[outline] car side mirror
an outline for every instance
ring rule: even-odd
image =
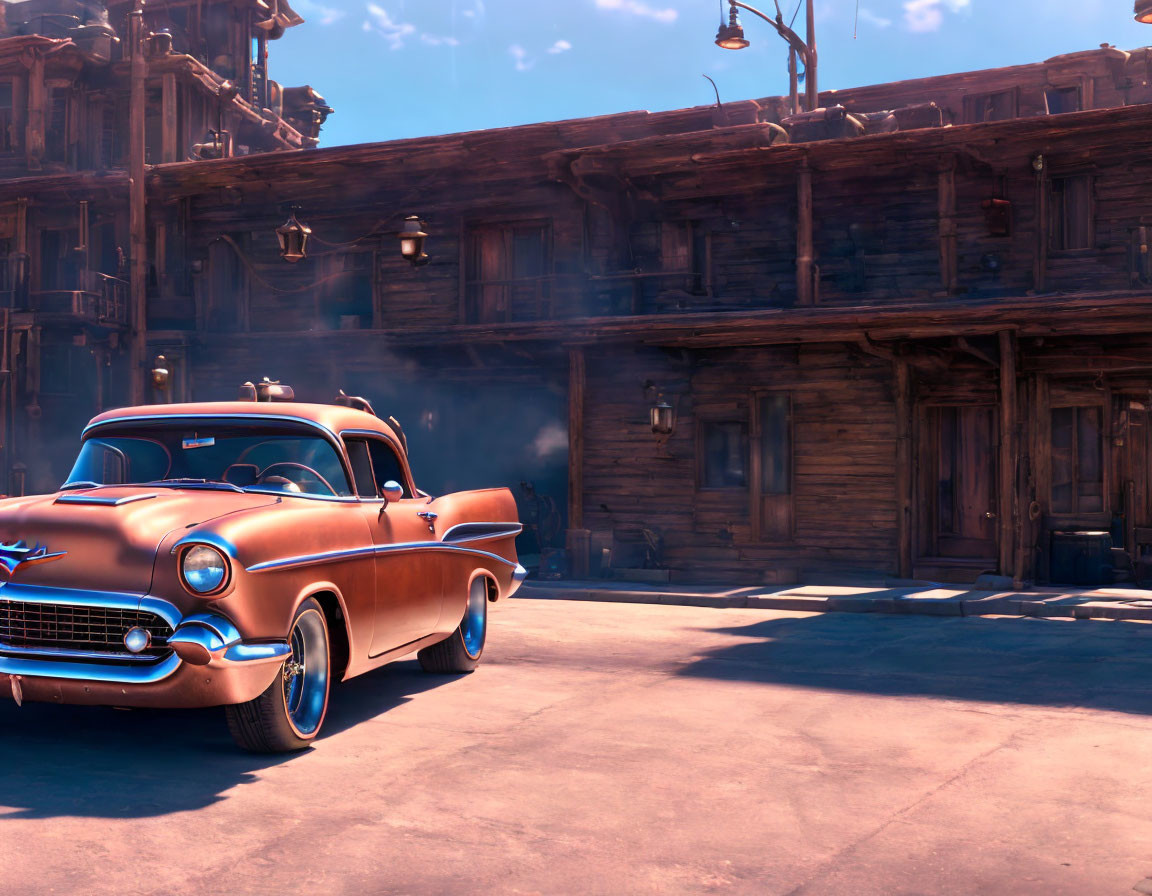
[[[384,485],[382,489],[382,495],[386,506],[391,503],[401,500],[404,495],[403,487],[397,482],[393,480],[389,480]]]

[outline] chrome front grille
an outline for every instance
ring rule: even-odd
[[[166,641],[173,633],[171,626],[161,617],[150,612],[131,609],[17,601],[0,599],[0,652],[30,654],[48,652],[81,658],[135,660],[155,660],[171,654]],[[129,629],[139,626],[151,632],[151,646],[139,655],[129,654],[122,640]]]

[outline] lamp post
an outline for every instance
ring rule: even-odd
[[[148,68],[145,53],[144,0],[136,0],[129,16],[130,95],[129,154],[130,158],[129,203],[130,208],[129,243],[131,269],[130,276],[130,294],[131,360],[130,391],[133,404],[142,404],[146,392],[145,387],[147,340],[147,279],[148,267],[147,250],[146,171],[146,98]]]
[[[814,0],[806,0],[806,19],[807,41],[803,39],[784,23],[784,19],[778,0],[775,0],[776,18],[771,17],[757,9],[738,0],[729,0],[729,20],[727,24],[722,23],[714,40],[719,47],[732,50],[744,49],[750,45],[739,22],[739,9],[743,9],[767,21],[790,46],[789,62],[790,92],[793,114],[799,112],[797,57],[803,62],[805,73],[805,103],[808,112],[818,108],[817,54],[815,33]],[[1137,7],[1143,4],[1152,8],[1152,0],[1138,0]]]

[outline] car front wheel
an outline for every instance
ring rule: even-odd
[[[487,605],[487,584],[485,578],[476,578],[470,587],[468,601],[462,620],[456,630],[447,639],[418,651],[418,659],[424,671],[441,674],[469,673],[475,670],[483,652],[486,639]]]
[[[246,750],[262,753],[292,752],[307,749],[318,735],[327,711],[330,679],[330,656],[328,630],[323,611],[315,600],[309,599],[301,604],[294,617],[289,638],[292,652],[283,665],[282,671],[265,692],[249,702],[226,707],[228,727],[236,743]]]

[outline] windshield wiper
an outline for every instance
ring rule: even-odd
[[[198,478],[173,478],[153,481],[145,484],[152,486],[195,487],[230,490],[239,493],[245,493],[245,490],[231,483],[217,480],[210,480]]]

